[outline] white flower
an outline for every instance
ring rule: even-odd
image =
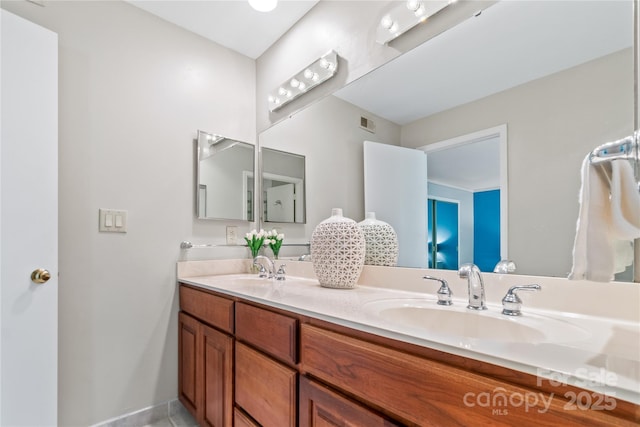
[[[281,234],[277,234],[276,239],[279,240],[283,240],[285,236],[283,235],[285,234],[279,233]]]

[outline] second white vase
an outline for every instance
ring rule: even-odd
[[[362,229],[365,236],[366,247],[365,262],[366,265],[390,266],[397,266],[399,246],[398,245],[397,234],[391,225],[383,221],[377,220],[374,212],[366,212],[366,219],[357,224]]]

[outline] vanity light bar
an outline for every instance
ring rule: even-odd
[[[433,15],[455,1],[455,0],[409,0],[396,5],[386,14],[382,18],[377,28],[376,41],[380,44],[385,44],[401,35],[418,24],[425,21],[429,17]]]
[[[269,111],[273,112],[315,87],[331,78],[336,74],[338,67],[338,56],[336,52],[332,50],[321,57],[310,65],[306,67],[269,94],[268,97]]]

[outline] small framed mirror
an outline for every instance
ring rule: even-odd
[[[215,134],[198,131],[197,148],[196,214],[199,219],[236,220],[253,221],[254,213],[254,145]]]
[[[305,192],[305,157],[297,154],[262,147],[261,151],[262,167],[262,201],[263,207],[262,214],[263,222],[296,223],[306,223]]]

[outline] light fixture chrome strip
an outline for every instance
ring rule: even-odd
[[[422,1],[416,0],[408,0],[395,6],[386,14],[382,18],[377,28],[376,41],[380,44],[385,44],[396,38],[434,14],[443,9],[450,4],[455,2],[455,0],[426,0]]]
[[[338,56],[336,52],[332,50],[321,57],[307,67],[306,67],[269,94],[268,97],[269,111],[273,112],[315,87],[331,78],[336,74],[338,67]]]

